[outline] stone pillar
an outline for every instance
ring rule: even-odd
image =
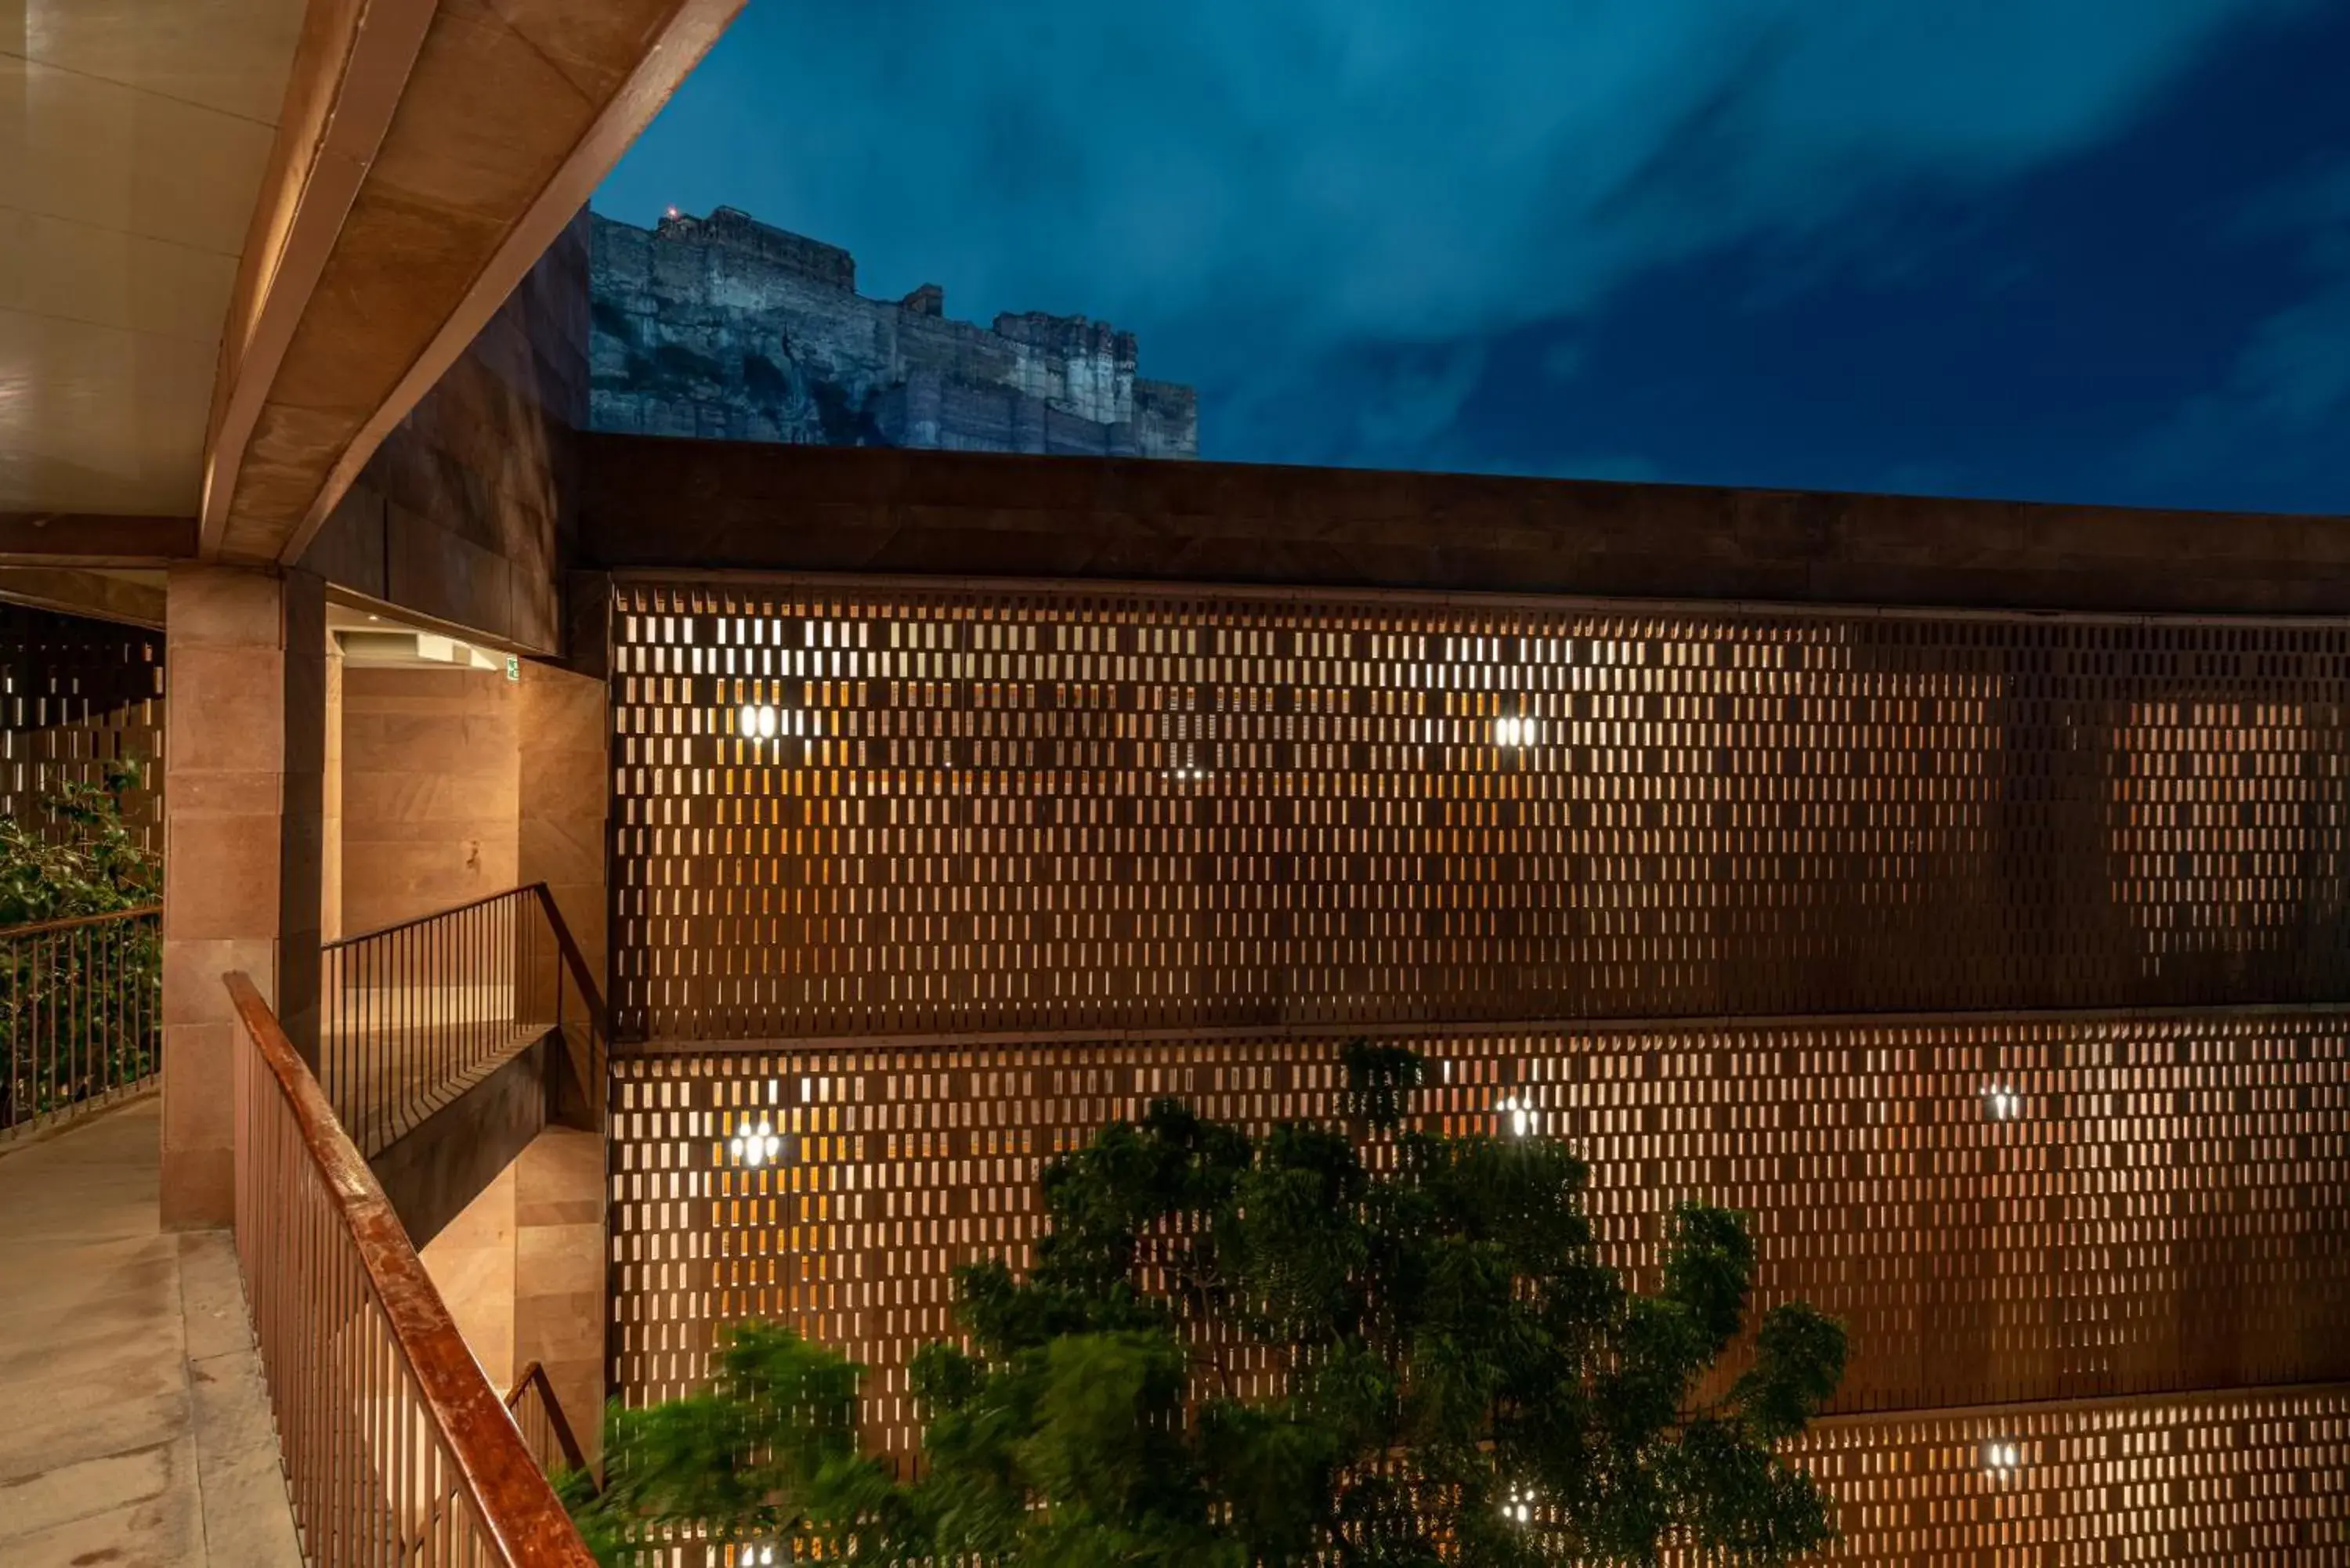
[[[249,972],[300,1050],[316,1055],[323,804],[326,631],[322,579],[206,566],[174,566],[168,576],[166,659],[172,691],[166,742],[163,1041],[162,1220],[169,1228],[216,1228],[234,1219],[234,1069],[239,1028],[220,977],[230,970]]]
[[[512,1355],[517,1372],[535,1360],[542,1365],[568,1420],[591,1461],[599,1452],[606,1384],[605,1142],[597,1133],[551,1126],[525,1149],[515,1164],[515,1304]]]
[[[609,735],[606,681],[550,664],[525,661],[520,670],[518,879],[523,884],[546,881],[600,987],[605,983],[607,825]]]
[[[325,760],[322,799],[321,940],[333,941],[344,934],[341,914],[342,894],[342,820],[343,816],[342,717],[344,660],[339,642],[329,635],[327,652],[324,751]]]
[[[419,1250],[420,1257],[468,1345],[493,1386],[503,1395],[512,1386],[520,1369],[514,1360],[516,1166],[511,1165],[495,1178],[447,1225]]]
[[[568,1419],[592,1459],[598,1451],[606,1384],[605,1145],[600,1127],[567,1095],[556,1102],[579,1127],[548,1127],[515,1164],[515,1265],[513,1355],[517,1370],[534,1360],[542,1363]],[[609,734],[606,680],[548,664],[525,662],[521,670],[519,879],[546,883],[599,988],[608,988],[606,885]],[[566,1030],[574,1083],[588,1067],[584,1033]],[[592,622],[572,633],[600,656],[604,628]]]

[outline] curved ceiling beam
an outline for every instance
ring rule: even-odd
[[[740,9],[741,0],[368,0],[367,14],[384,6],[423,5],[430,15],[388,121],[316,269],[280,258],[271,274],[302,296],[275,361],[250,347],[216,402],[224,410],[209,459],[202,550],[207,557],[255,564],[296,560],[379,443],[453,361]],[[258,347],[272,307],[264,289],[254,310],[234,318]],[[226,416],[250,403],[250,424]],[[348,0],[313,0],[315,11]]]
[[[199,535],[203,555],[216,556],[244,454],[269,391],[370,165],[388,130],[436,10],[435,0],[313,0],[307,10],[269,164],[249,226],[223,341],[206,444]]]

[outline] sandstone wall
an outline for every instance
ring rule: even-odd
[[[341,929],[348,935],[445,910],[517,885],[519,855],[521,687],[492,670],[347,667],[343,670],[340,749]]]
[[[1137,339],[1106,324],[1039,313],[1000,314],[991,328],[947,318],[942,290],[930,284],[896,302],[855,294],[853,261],[845,251],[766,226],[723,207],[704,219],[672,217],[652,231],[591,216],[590,426],[601,431],[801,444],[882,446],[1104,456],[1189,457],[1197,455],[1197,400],[1191,389],[1137,378]]]

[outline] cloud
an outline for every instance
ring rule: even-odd
[[[2145,493],[2175,493],[2223,474],[2233,496],[2289,508],[2310,493],[2336,496],[2328,510],[2350,510],[2350,451],[2342,437],[2350,421],[2350,158],[2254,194],[2238,228],[2247,243],[2292,244],[2301,254],[2306,291],[2297,300],[2262,318],[2251,331],[2221,386],[2186,401],[2173,415],[2123,453],[2121,481]],[[2189,493],[2189,499],[2200,504],[2224,504],[2227,499]]]
[[[1572,381],[1582,373],[1588,361],[1588,350],[1583,343],[1570,338],[1560,338],[1547,345],[1541,354],[1540,364],[1543,374],[1548,379],[1558,382]]]
[[[1643,271],[1754,238],[1799,239],[1817,253],[1866,243],[1838,226],[1876,196],[1920,185],[1961,190],[2006,179],[2116,134],[2226,26],[2299,9],[2299,0],[1880,0],[1825,6],[1814,0],[1513,0],[1441,6],[1411,0],[1198,0],[1186,6],[1118,7],[1061,0],[992,7],[900,0],[834,6],[759,0],[608,184],[598,205],[642,222],[670,202],[698,211],[723,201],[853,248],[871,294],[940,280],[960,308],[1081,310],[1141,332],[1146,372],[1200,380],[1209,420],[1255,456],[1271,441],[1326,460],[1360,446],[1365,420],[1313,417],[1311,391],[1363,347],[1485,341],[1535,322],[1573,321]],[[1400,371],[1363,389],[1394,402],[1368,424],[1399,445],[1436,437],[1425,416],[1458,385],[1453,375]],[[1251,410],[1279,405],[1304,421],[1274,431],[1246,422]]]

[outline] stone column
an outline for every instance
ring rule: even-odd
[[[567,1417],[591,1461],[599,1453],[606,1385],[605,1354],[608,1308],[606,1291],[604,1203],[606,1176],[604,1138],[597,1133],[551,1126],[525,1149],[513,1167],[515,1215],[514,1365],[517,1371],[535,1360],[543,1366]]]
[[[528,660],[520,667],[518,874],[521,883],[546,881],[599,985],[605,984],[607,815],[609,794],[608,687],[604,680]]]
[[[342,733],[343,681],[345,664],[339,642],[328,637],[326,669],[325,761],[322,797],[321,940],[335,940],[344,934],[342,920],[342,820],[343,816]]]
[[[550,1127],[523,1152],[515,1168],[515,1269],[514,1351],[515,1366],[541,1361],[577,1435],[591,1456],[598,1451],[606,1382],[605,1147],[600,1127],[569,1095],[556,1101],[571,1127]],[[607,807],[609,800],[608,689],[603,679],[528,661],[522,668],[520,875],[523,882],[546,881],[600,988],[608,984],[606,879]],[[582,1031],[567,1029],[572,1084],[588,1069]],[[589,635],[600,653],[603,629],[575,628],[575,642]]]
[[[172,568],[167,585],[166,661],[171,688],[166,753],[161,1219],[168,1227],[189,1229],[227,1225],[234,1218],[234,1077],[239,1028],[220,977],[233,969],[249,972],[299,1049],[315,1055],[317,1038],[326,657],[323,583],[317,576],[190,565]]]

